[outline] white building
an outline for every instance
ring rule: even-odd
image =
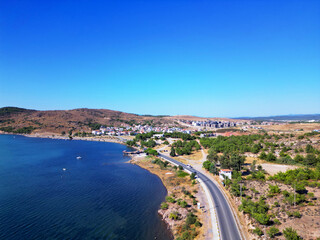
[[[102,132],[99,130],[93,130],[92,133],[94,135],[102,135]]]
[[[221,169],[219,173],[219,175],[220,179],[225,180],[223,179],[227,178],[231,179],[232,177],[232,170],[228,169]]]

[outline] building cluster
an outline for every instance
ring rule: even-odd
[[[124,127],[107,127],[101,126],[99,130],[93,130],[92,133],[94,135],[99,136],[103,135],[116,136],[135,135],[139,133],[147,133],[152,131],[157,132],[167,133],[180,132],[184,133],[191,134],[191,131],[189,130],[184,129],[176,127],[154,127],[147,125],[136,125],[138,126],[128,127],[130,126]]]
[[[242,126],[242,123],[241,122],[225,121],[215,121],[211,120],[201,121],[181,120],[179,121],[182,122],[191,126],[197,127],[212,128],[222,128],[235,127],[241,124]]]

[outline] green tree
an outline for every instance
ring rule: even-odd
[[[298,154],[294,157],[294,161],[297,163],[303,163],[304,161],[304,157]]]
[[[176,153],[174,147],[171,147],[170,156],[172,157],[176,156]]]
[[[279,229],[273,226],[271,227],[267,230],[267,234],[268,234],[270,238],[274,238],[276,235],[277,234],[279,233]]]
[[[263,235],[263,231],[258,227],[257,227],[253,230],[253,234],[254,233],[259,236],[262,236]]]
[[[160,208],[164,210],[168,209],[168,204],[166,202],[162,202]]]
[[[207,169],[205,170],[210,170],[210,168],[212,164],[210,161],[204,161],[203,164],[203,168]]]
[[[309,143],[306,147],[305,152],[308,153],[314,153],[314,150],[313,145],[312,147]]]
[[[307,154],[306,158],[305,159],[305,164],[311,166],[315,166],[317,162],[317,159],[315,155],[313,154]]]
[[[251,171],[251,172],[255,172],[256,170],[256,162],[258,161],[254,160],[253,161],[250,167]]]
[[[291,228],[288,228],[284,229],[283,233],[286,239],[287,240],[298,240],[302,239],[293,228],[289,227]]]
[[[190,176],[190,179],[193,180],[196,178],[196,173],[192,172]]]
[[[242,166],[244,163],[245,159],[244,157],[239,155],[240,154],[232,154],[230,158],[230,165],[233,170],[237,171],[241,171],[242,167]]]
[[[210,155],[207,156],[207,160],[211,162],[215,162],[214,163],[218,162],[219,158],[219,157],[216,152],[212,152],[208,154]]]
[[[271,153],[268,153],[266,159],[268,161],[273,162],[277,160],[275,159],[277,159],[275,155]]]
[[[265,160],[266,160],[267,156],[267,155],[263,150],[259,156],[260,159]]]

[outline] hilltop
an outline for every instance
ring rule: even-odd
[[[0,108],[0,128],[11,128],[15,130],[23,128],[29,128],[36,132],[45,132],[60,133],[63,131],[75,130],[73,131],[88,131],[102,125],[109,126],[131,126],[135,124],[150,125],[166,125],[170,126],[175,124],[173,119],[169,117],[159,116],[146,116],[105,109],[90,109],[84,108],[69,110],[55,110],[45,111],[35,110],[13,107]]]

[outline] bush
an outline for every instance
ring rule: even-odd
[[[279,202],[275,201],[277,202],[274,202],[273,207],[279,207],[280,206]]]
[[[270,216],[268,215],[267,214],[269,207],[261,197],[260,200],[257,202],[253,202],[253,201],[249,199],[249,200],[244,199],[243,198],[242,203],[239,207],[239,210],[250,215],[251,216],[258,222],[261,224],[265,225],[269,224],[270,220]]]
[[[195,222],[195,227],[201,227],[203,225],[198,221]]]
[[[273,220],[274,224],[279,225],[281,224],[280,220],[276,218]]]
[[[295,211],[293,212],[287,211],[288,218],[289,217],[301,218],[301,213],[299,211]]]
[[[177,172],[177,176],[182,178],[189,175],[189,174],[181,170],[180,170],[178,171]]]
[[[264,225],[268,225],[270,221],[270,216],[264,213],[253,213],[253,215],[252,215],[254,219],[256,219],[260,224]]]
[[[197,203],[196,199],[193,199],[193,205],[197,205]]]
[[[147,148],[149,149],[145,150],[145,154],[146,153],[149,155],[157,156],[160,154],[157,152],[158,151],[151,148]]]
[[[273,185],[269,184],[269,195],[272,196],[279,194],[281,191],[278,185]]]
[[[186,208],[188,206],[187,202],[183,200],[183,201],[177,203],[183,208]]]
[[[195,179],[196,175],[196,173],[192,172],[190,176],[190,179],[193,180]]]
[[[169,196],[167,196],[166,199],[166,201],[171,203],[175,203],[176,201],[173,197]]]
[[[164,210],[168,209],[168,204],[166,202],[162,202],[160,208]]]
[[[302,239],[293,228],[289,227],[291,228],[288,228],[284,229],[283,233],[286,239],[287,240],[298,240]]]
[[[253,233],[259,236],[262,236],[263,235],[263,231],[258,227],[256,227],[253,231]]]
[[[267,230],[267,233],[271,239],[272,238],[274,237],[279,233],[279,229],[273,226],[271,227]]]
[[[169,218],[174,220],[178,220],[179,219],[178,214],[177,212],[172,212],[171,214],[170,212]]]
[[[268,153],[266,157],[266,160],[272,162],[276,161],[277,160],[276,156],[271,153]]]
[[[189,225],[190,225],[194,224],[197,220],[197,216],[192,213],[188,213],[186,220],[186,224]]]

